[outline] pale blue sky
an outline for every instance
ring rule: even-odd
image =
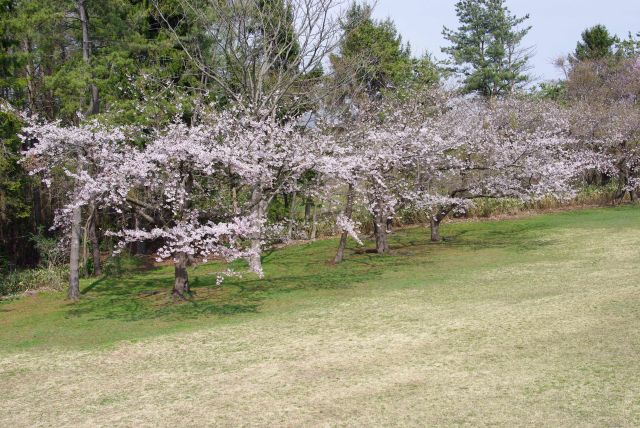
[[[600,23],[606,25],[612,33],[625,38],[630,30],[634,33],[640,32],[640,0],[507,0],[507,4],[511,11],[519,17],[529,12],[530,18],[529,23],[534,27],[524,41],[524,45],[533,47],[536,53],[531,62],[533,68],[530,73],[542,80],[558,78],[562,75],[552,64],[553,60],[559,56],[573,51],[582,31],[586,28]],[[414,55],[418,56],[426,50],[432,53],[438,58],[444,58],[439,48],[446,44],[441,34],[443,25],[456,29],[458,25],[454,7],[456,0],[379,0],[373,16],[379,19],[389,17],[393,19],[405,41],[410,41]]]

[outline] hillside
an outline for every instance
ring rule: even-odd
[[[173,278],[171,268],[133,271],[83,284],[82,301],[69,305],[60,293],[46,293],[0,303],[0,421],[3,426],[117,425],[180,426],[197,424],[226,425],[458,425],[640,425],[640,262],[640,211],[636,206],[550,214],[515,220],[459,223],[442,226],[446,242],[432,245],[424,228],[398,230],[391,239],[391,255],[379,256],[350,247],[344,265],[329,264],[336,245],[335,239],[292,246],[264,256],[265,281],[251,275],[226,280],[221,287],[215,287],[214,263],[190,271],[196,295],[193,302],[174,303],[166,296]]]

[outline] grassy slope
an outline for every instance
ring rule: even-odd
[[[62,302],[60,294],[48,294],[0,304],[0,383],[5,391],[0,399],[0,421],[17,424],[130,424],[134,422],[164,425],[192,423],[247,424],[272,422],[291,425],[319,423],[469,424],[640,425],[640,281],[640,211],[635,207],[554,214],[513,221],[454,224],[443,228],[450,240],[444,244],[428,244],[423,229],[405,229],[394,236],[392,257],[349,254],[349,261],[337,267],[327,264],[336,246],[333,240],[283,249],[265,257],[267,280],[231,279],[221,288],[212,287],[214,266],[203,266],[191,273],[198,297],[192,304],[170,304],[164,294],[150,294],[171,284],[170,268],[85,284],[85,299],[75,306]]]

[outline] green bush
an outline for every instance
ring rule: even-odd
[[[479,217],[484,218],[501,215],[514,215],[524,210],[525,205],[520,199],[506,198],[502,199],[484,198],[474,200],[474,206],[468,210],[468,217]]]
[[[575,199],[576,203],[583,205],[601,205],[608,204],[614,201],[618,186],[617,182],[612,182],[606,185],[593,185],[583,188],[578,194]]]
[[[48,268],[52,268],[66,265],[68,258],[68,249],[62,246],[57,238],[45,236],[44,232],[41,226],[36,234],[32,235],[31,239],[40,257],[40,266]]]
[[[68,281],[68,268],[64,267],[51,267],[47,268],[30,269],[11,272],[0,277],[0,295],[4,296],[22,293],[35,290],[55,290],[60,291],[65,289]]]

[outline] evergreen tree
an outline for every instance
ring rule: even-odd
[[[613,46],[619,41],[616,36],[612,36],[604,25],[597,25],[584,31],[581,36],[581,40],[577,45],[574,55],[575,59],[579,61],[598,60],[614,56]]]
[[[300,52],[300,46],[295,34],[293,23],[293,14],[291,6],[286,0],[259,0],[257,6],[262,14],[268,18],[261,26],[259,32],[268,39],[272,40],[279,48],[273,54],[274,68],[281,68],[285,69],[291,66]],[[286,18],[283,21],[282,17]]]
[[[78,113],[97,113],[98,120],[121,124],[135,123],[142,126],[167,122],[179,115],[189,120],[197,103],[191,101],[202,96],[208,88],[204,87],[201,73],[187,60],[185,52],[167,29],[165,18],[175,24],[182,43],[202,44],[202,38],[184,17],[179,0],[164,0],[156,5],[151,1],[122,0],[0,0],[0,104],[8,104],[16,109],[49,120],[60,120],[65,124],[78,123],[81,119]],[[21,124],[14,115],[4,112],[0,114],[0,241],[12,243],[0,256],[13,265],[33,265],[38,261],[30,237],[40,232],[38,226],[44,226],[43,233],[50,234],[54,211],[62,202],[34,177],[29,177],[17,161],[25,148],[17,137]],[[83,30],[79,4],[84,6],[85,21],[88,25],[88,59],[83,58]],[[94,85],[99,95],[99,104],[93,96]]]
[[[637,33],[635,38],[630,31],[627,38],[617,43],[616,48],[616,54],[625,58],[630,58],[640,56],[640,32]]]
[[[426,53],[421,58],[412,58],[412,83],[414,87],[420,87],[431,86],[438,83],[440,81],[441,71],[434,61],[430,54]]]
[[[345,80],[349,77],[355,79],[355,83],[362,86],[370,94],[374,94],[388,88],[400,88],[414,81],[429,84],[437,82],[439,77],[437,69],[428,55],[418,59],[412,59],[410,46],[404,43],[392,20],[376,21],[371,18],[372,6],[353,3],[348,12],[342,25],[345,35],[340,47],[340,54],[332,57],[332,64]]]
[[[22,97],[22,85],[20,81],[20,70],[23,65],[23,59],[20,54],[20,42],[16,37],[15,24],[13,20],[16,13],[16,0],[0,0],[0,97],[6,100],[13,99],[18,99]]]
[[[443,36],[451,43],[451,47],[446,47],[441,50],[450,55],[453,65],[453,71],[464,76],[464,92],[478,92],[488,97],[505,95],[524,85],[529,79],[526,73],[530,56],[530,49],[522,48],[521,44],[531,27],[521,25],[529,18],[528,14],[522,17],[515,17],[505,5],[505,0],[460,0],[455,6],[460,25],[456,32],[444,27]]]

